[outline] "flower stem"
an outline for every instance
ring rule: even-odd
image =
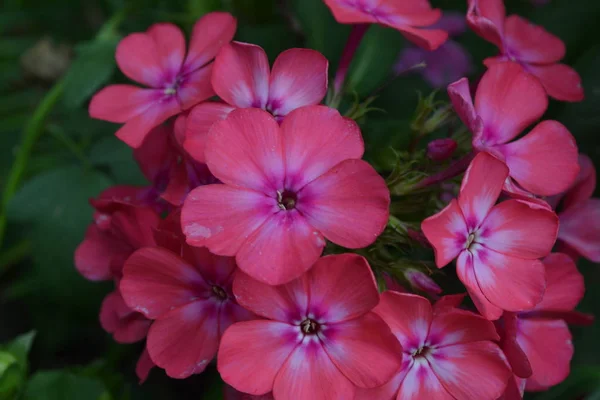
[[[440,183],[457,176],[464,172],[468,167],[470,163],[474,157],[474,153],[470,153],[462,158],[457,160],[453,163],[446,169],[428,177],[424,179],[415,185],[413,189],[420,189],[431,186],[435,184]]]

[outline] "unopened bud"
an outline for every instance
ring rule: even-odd
[[[436,282],[427,275],[419,270],[413,269],[409,269],[403,272],[405,277],[414,289],[425,292],[431,294],[438,294],[442,292],[442,289],[438,286]]]
[[[427,146],[427,157],[435,161],[444,161],[452,156],[457,147],[457,143],[452,139],[447,138],[443,139],[436,139],[430,142]]]

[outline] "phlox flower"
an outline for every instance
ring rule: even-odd
[[[558,228],[558,218],[552,211],[518,200],[510,199],[495,206],[509,169],[500,161],[483,151],[475,157],[464,176],[459,196],[437,214],[426,219],[422,222],[422,230],[434,249],[437,267],[443,267],[457,257],[457,274],[467,289],[479,311],[488,319],[498,319],[503,310],[520,311],[531,309],[541,301],[545,287],[544,267],[539,258],[548,255],[556,239]]]
[[[473,134],[473,147],[478,151],[486,151],[505,162],[509,169],[511,178],[526,190],[538,195],[554,195],[567,189],[575,179],[579,171],[577,160],[577,148],[575,140],[568,130],[559,122],[550,120],[542,121],[523,137],[513,141],[523,130],[541,117],[549,104],[543,89],[534,77],[525,73],[517,64],[505,62],[492,65],[484,75],[477,88],[474,104],[471,96],[467,79],[464,78],[448,86],[448,92],[455,109],[461,119]]]
[[[359,390],[355,400],[395,400],[415,399],[442,400],[462,399],[495,400],[503,393],[511,373],[501,350],[495,342],[499,338],[492,323],[481,316],[474,313],[453,307],[443,298],[433,307],[427,299],[413,294],[386,291],[381,296],[381,301],[374,311],[385,320],[402,346],[404,354],[402,368],[389,383],[373,390]]]
[[[201,186],[193,190],[187,197],[182,210],[182,226],[190,245],[208,247],[213,253],[226,256],[235,256],[240,269],[257,280],[271,284],[286,283],[302,275],[319,258],[325,245],[325,238],[346,248],[360,248],[372,244],[385,227],[389,214],[390,195],[384,181],[369,164],[361,160],[364,146],[359,128],[354,121],[341,117],[338,111],[324,106],[307,106],[293,111],[285,118],[280,126],[272,115],[263,110],[251,108],[234,110],[226,119],[215,124],[210,131],[206,147],[206,162],[213,175],[223,183]]]
[[[166,23],[153,24],[145,33],[133,33],[124,38],[118,45],[115,58],[120,69],[130,79],[150,87],[146,89],[130,85],[112,85],[105,88],[93,97],[89,109],[91,117],[117,123],[125,123],[115,134],[131,147],[139,147],[150,130],[171,117],[214,95],[210,80],[212,69],[211,61],[223,45],[231,41],[236,29],[236,21],[229,13],[215,12],[205,15],[195,24],[187,54],[184,36],[179,28],[172,24]]]
[[[543,27],[536,25],[517,15],[506,16],[506,12],[503,0],[469,0],[469,6],[467,16],[467,21],[472,29],[480,36],[497,46],[500,50],[501,55],[484,60],[484,64],[489,67],[496,63],[508,60],[520,65],[529,73],[535,76],[543,86],[549,96],[561,101],[582,101],[584,96],[580,75],[572,68],[558,62],[565,56],[566,50],[564,43],[556,36],[546,31]]]
[[[268,111],[279,121],[293,110],[303,106],[319,104],[326,94],[328,79],[328,61],[322,54],[314,50],[297,48],[286,50],[279,55],[270,70],[267,55],[260,46],[238,42],[233,42],[223,47],[215,59],[212,76],[212,84],[216,93],[225,103],[205,102],[193,108],[188,119],[185,148],[198,161],[205,162],[204,151],[206,136],[211,125],[215,122],[223,119],[236,108],[258,108]]]
[[[265,319],[261,319],[233,324],[224,334],[219,349],[217,367],[224,381],[239,391],[254,395],[266,394],[272,391],[275,399],[317,400],[353,399],[357,387],[372,388],[386,383],[401,366],[402,352],[400,345],[382,319],[370,311],[379,303],[379,295],[373,274],[364,258],[354,254],[324,256],[305,274],[293,281],[279,286],[271,286],[255,280],[243,273],[239,273],[234,280],[233,290],[238,303]]]
[[[428,28],[440,19],[442,12],[438,9],[432,9],[428,0],[325,0],[325,4],[330,8],[335,18],[339,23],[348,24],[364,24],[375,23],[390,27],[397,30],[406,38],[420,47],[430,50],[435,50],[449,37],[446,31]]]

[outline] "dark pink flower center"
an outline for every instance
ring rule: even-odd
[[[227,300],[228,298],[228,296],[225,290],[219,286],[213,285],[211,289],[214,296],[221,300]]]
[[[291,210],[296,207],[297,197],[296,193],[288,190],[278,191],[277,196],[278,206],[283,210]]]
[[[303,333],[307,335],[312,335],[317,333],[320,329],[320,324],[315,321],[311,319],[308,318],[306,319],[300,323],[300,327]]]

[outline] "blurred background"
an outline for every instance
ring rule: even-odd
[[[113,0],[3,0],[0,12],[0,186],[2,193],[0,220],[0,400],[15,398],[16,390],[26,399],[88,400],[133,399],[222,399],[222,383],[213,366],[201,375],[182,381],[171,380],[155,368],[144,385],[139,386],[133,369],[143,345],[118,345],[99,327],[98,312],[102,298],[111,290],[111,283],[90,283],[78,275],[73,265],[73,253],[93,215],[87,200],[112,184],[146,184],[131,155],[131,150],[114,137],[116,125],[88,118],[87,105],[92,94],[108,82],[127,82],[115,66],[114,53],[118,40],[128,33],[146,30],[152,23],[166,21],[179,25],[188,34],[197,18],[211,10],[227,10],[238,18],[237,40],[258,44],[266,50],[271,61],[285,48],[306,46],[320,51],[330,60],[330,75],[334,72],[351,27],[337,24],[321,0],[159,0],[137,1]],[[509,13],[518,13],[558,35],[567,45],[566,63],[575,67],[582,77],[586,98],[582,103],[551,103],[546,118],[560,120],[576,137],[581,150],[600,165],[600,0],[505,0]],[[384,164],[392,149],[407,146],[407,133],[420,93],[428,95],[435,90],[435,82],[420,73],[407,73],[382,87],[398,64],[401,52],[409,46],[397,31],[373,26],[364,40],[349,75],[349,86],[361,100],[378,91],[372,107],[380,109],[361,121],[366,137],[369,162]],[[573,329],[575,349],[571,376],[562,384],[545,393],[529,396],[536,399],[600,399],[600,323],[590,327]],[[448,54],[447,64],[460,63],[474,80],[483,72],[482,59],[496,54],[496,48],[467,31],[451,39],[465,50],[459,60]],[[579,309],[600,315],[600,266],[583,261],[578,264],[586,280],[587,293]],[[465,15],[466,0],[431,0],[434,6]],[[437,98],[446,100],[443,88]]]

